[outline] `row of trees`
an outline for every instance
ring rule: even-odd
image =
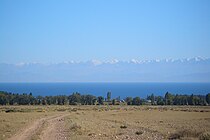
[[[24,94],[17,94],[0,91],[0,105],[93,105],[100,104],[98,105],[108,104],[106,103],[115,105],[117,101],[117,103],[125,103],[128,105],[141,105],[145,104],[158,105],[210,105],[210,93],[205,96],[205,95],[175,95],[167,92],[164,97],[160,96],[156,96],[152,94],[145,99],[140,99],[140,97],[136,97],[134,98],[130,97],[126,97],[124,100],[120,100],[120,96],[115,99],[111,99],[111,92],[108,92],[106,98],[99,96],[97,97],[89,94],[85,95],[81,95],[80,93],[74,93],[68,96],[67,95],[49,96],[33,96],[32,93],[28,94],[22,93]]]
[[[35,97],[31,94],[33,93],[28,94],[22,93],[24,94],[17,94],[4,92],[0,91],[0,105],[53,105],[51,104],[58,105],[75,105],[79,104],[84,105],[92,105],[97,103],[97,99],[95,96],[91,95],[82,95],[79,93],[74,93],[68,96],[67,95],[49,96],[44,96],[46,97],[40,96]]]
[[[209,93],[206,95],[193,95],[195,94],[187,95],[181,95],[177,94],[175,95],[168,92],[167,92],[164,97],[160,96],[154,96],[154,94],[152,94],[146,98],[148,99],[146,100],[150,100],[152,105],[209,105],[210,103],[210,93]]]

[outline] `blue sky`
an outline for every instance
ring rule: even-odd
[[[58,62],[70,60],[75,60],[86,61],[92,59],[106,60],[113,59],[127,60],[132,58],[143,59],[182,58],[199,56],[206,57],[210,57],[210,0],[70,0],[63,0],[59,1],[55,0],[29,0],[0,0],[0,62],[12,63],[25,62]]]

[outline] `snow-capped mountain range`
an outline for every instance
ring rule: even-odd
[[[84,61],[68,61],[57,63],[39,63],[35,62],[29,63],[18,63],[16,64],[0,63],[0,82],[210,82],[210,58],[194,57],[195,58],[175,59],[162,59],[148,60],[132,59],[127,61],[123,61],[115,59],[107,61],[96,60]]]
[[[141,64],[158,63],[191,63],[208,62],[206,63],[210,62],[210,58],[196,57],[192,58],[174,59],[170,58],[166,59],[153,59],[149,60],[145,59],[146,60],[137,59],[133,59],[125,61],[120,61],[122,60],[115,59],[104,61],[99,60],[95,59],[94,59],[87,61],[73,61],[75,60],[66,61],[58,63],[48,63],[32,62],[28,63],[22,62],[14,64],[8,63],[0,63],[0,64],[4,64],[20,66],[31,65],[39,65],[37,64],[45,65],[49,65],[66,64],[92,64],[96,66],[98,65],[109,64],[118,64],[122,63],[126,64]]]

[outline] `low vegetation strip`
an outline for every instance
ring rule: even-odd
[[[205,106],[210,105],[210,93],[209,93],[205,95],[185,95],[177,94],[175,95],[168,92],[166,93],[164,97],[160,96],[155,96],[154,94],[148,95],[146,99],[142,99],[139,97],[126,97],[124,100],[119,97],[112,99],[111,96],[111,92],[107,92],[107,97],[105,98],[101,96],[96,97],[96,96],[88,94],[89,95],[83,95],[77,92],[70,95],[69,96],[65,95],[49,96],[33,96],[32,93],[28,94],[25,93],[21,94],[7,93],[9,92],[0,91],[0,105],[194,105]],[[13,110],[7,110],[8,112]]]

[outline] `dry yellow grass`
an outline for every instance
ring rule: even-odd
[[[175,138],[180,139],[201,139],[209,136],[210,128],[210,107],[181,107],[175,106],[171,107],[169,106],[165,107],[135,106],[63,106],[0,106],[0,139],[6,139],[17,134],[42,118],[42,122],[46,122],[44,126],[43,123],[36,123],[43,126],[39,128],[35,134],[31,135],[31,138],[36,139],[44,138],[45,140],[48,136],[48,133],[54,132],[56,137],[58,133],[60,139],[126,139],[171,139]],[[49,132],[47,129],[54,127]],[[59,132],[55,130],[59,128]]]
[[[12,136],[16,133],[20,132],[26,127],[30,125],[37,120],[38,120],[45,117],[50,116],[57,114],[62,111],[65,110],[72,109],[67,106],[0,106],[0,140],[3,140],[8,138]]]
[[[152,108],[144,107],[125,107],[119,108],[102,109],[86,111],[78,111],[72,114],[68,119],[69,129],[76,124],[76,131],[69,131],[72,139],[167,139],[180,132],[181,131],[195,132],[199,134],[206,132],[210,132],[210,112],[209,108],[198,108],[168,107],[164,108],[160,107],[150,107]],[[185,136],[182,137],[192,137],[192,139],[199,139],[199,136],[192,136],[193,135]]]

